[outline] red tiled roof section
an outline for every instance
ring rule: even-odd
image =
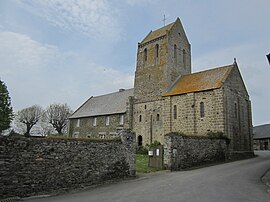
[[[166,35],[168,29],[169,30],[170,30],[174,24],[176,22],[172,22],[174,23],[171,23],[161,28],[154,31],[152,31],[142,40],[141,44],[143,44],[151,41],[162,36]]]
[[[221,67],[196,73],[191,74],[182,76],[179,79],[163,96],[170,96],[177,95],[194,92],[198,92],[207,90],[216,89],[221,87],[228,76],[230,72],[233,67],[233,65],[229,65],[227,66]]]

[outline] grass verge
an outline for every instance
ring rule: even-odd
[[[139,173],[148,173],[158,171],[158,169],[154,168],[148,167],[148,155],[142,154],[136,154],[136,172]]]

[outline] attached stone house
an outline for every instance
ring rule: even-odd
[[[256,126],[253,128],[253,132],[254,148],[256,150],[270,150],[270,124],[267,124],[263,125]]]
[[[182,132],[188,135],[206,135],[209,131],[216,132],[221,131],[225,135],[231,139],[230,149],[236,151],[248,151],[252,150],[252,129],[251,106],[248,94],[236,61],[229,65],[216,68],[200,72],[191,73],[191,46],[189,42],[179,18],[176,21],[157,30],[149,32],[145,38],[138,45],[136,70],[135,74],[134,89],[128,90],[130,98],[126,98],[127,103],[123,103],[123,110],[119,113],[90,113],[86,116],[80,116],[90,110],[94,111],[103,107],[103,101],[99,102],[97,97],[97,104],[86,107],[83,105],[71,116],[70,135],[74,135],[79,134],[83,136],[88,136],[105,131],[107,136],[112,131],[117,131],[118,126],[117,122],[119,114],[125,114],[125,121],[124,128],[128,128],[135,132],[138,145],[152,144],[155,140],[164,143],[164,135],[173,132]],[[95,127],[91,126],[91,118],[98,117],[104,122],[108,114],[115,117],[115,123],[111,125],[110,129],[104,127],[104,123]],[[85,119],[85,127],[81,125],[82,129],[76,128],[77,121],[83,122],[84,118],[88,117],[88,124]],[[117,100],[111,99],[107,99],[106,105],[114,105]]]
[[[132,108],[129,103],[130,103],[129,99],[131,99],[133,95],[133,89],[126,90],[124,89],[120,89],[119,92],[111,93],[106,95],[91,97],[80,107],[70,116],[69,133],[70,135],[75,137],[108,138],[112,138],[116,136],[118,131],[124,128],[132,128],[131,118]]]

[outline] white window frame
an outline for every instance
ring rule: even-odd
[[[105,120],[106,124],[105,122],[106,126],[108,126],[110,125],[110,116],[106,116]]]
[[[77,122],[76,127],[80,127],[80,119],[77,119]]]
[[[93,126],[97,126],[97,117],[94,117],[93,120]]]
[[[117,137],[117,132],[109,132],[109,134],[110,138],[114,138]]]
[[[105,139],[106,137],[106,132],[99,132],[99,138],[101,139]]]
[[[119,125],[124,125],[124,114],[120,114],[119,121]]]
[[[79,138],[79,132],[74,132],[73,137],[75,138]]]

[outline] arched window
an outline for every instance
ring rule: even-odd
[[[159,44],[156,44],[155,47],[155,59],[156,65],[158,63],[159,53]]]
[[[238,117],[237,116],[238,112],[237,107],[237,103],[236,102],[234,107],[236,108],[234,109],[235,113],[235,117],[237,120]]]
[[[142,146],[142,143],[143,139],[141,135],[139,135],[138,138],[138,146]]]
[[[174,44],[174,62],[176,65],[177,61],[177,46],[178,45]]]
[[[144,49],[143,57],[144,65],[146,63],[147,59],[147,48]]]
[[[160,114],[157,114],[156,120],[159,121],[160,119]]]
[[[175,104],[173,107],[173,115],[174,119],[177,119],[177,106]]]
[[[202,102],[200,102],[200,116],[202,119],[205,115],[204,110],[204,103]]]
[[[143,121],[142,120],[142,116],[140,114],[139,118],[139,122]]]
[[[186,67],[186,52],[184,48],[183,50],[183,63],[185,69]]]

